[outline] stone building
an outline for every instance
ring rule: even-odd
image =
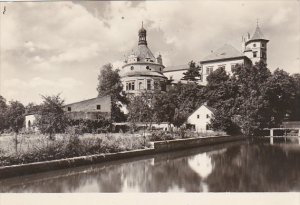
[[[165,67],[163,64],[162,57],[160,54],[156,58],[148,47],[147,38],[147,33],[146,29],[144,29],[142,24],[142,28],[138,31],[138,45],[136,49],[132,51],[130,55],[126,57],[124,63],[125,63],[122,67],[120,71],[121,81],[123,85],[124,91],[128,94],[138,94],[143,91],[147,90],[152,92],[154,89],[158,89],[165,90],[165,83],[167,79],[163,74],[163,71]]]

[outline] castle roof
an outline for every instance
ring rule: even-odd
[[[251,36],[251,40],[264,39],[264,36],[261,30],[258,25],[257,25],[256,29],[252,37]]]
[[[163,72],[170,72],[174,71],[185,70],[189,69],[189,65],[187,64],[183,64],[185,65],[180,65],[170,66],[166,67]]]
[[[146,57],[147,58],[154,61],[154,63],[156,59],[155,58],[153,54],[149,48],[145,44],[141,44],[135,49],[134,54],[138,57],[139,61],[145,61]]]
[[[266,39],[263,34],[259,26],[257,25],[255,30],[252,36],[246,43],[247,44],[253,41],[259,40],[263,40],[268,42],[269,40]]]
[[[201,62],[210,61],[220,60],[227,59],[235,58],[244,57],[244,54],[242,53],[232,46],[228,44],[224,44],[224,45],[204,58],[202,59]]]
[[[166,78],[162,73],[154,71],[142,70],[144,71],[132,71],[126,72],[126,74],[121,75],[120,73],[121,77],[126,76],[154,76],[159,77]]]

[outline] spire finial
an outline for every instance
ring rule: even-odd
[[[257,27],[259,27],[259,19],[257,17]]]
[[[142,29],[143,27],[143,20],[142,22]]]

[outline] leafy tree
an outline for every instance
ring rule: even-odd
[[[291,106],[291,110],[289,114],[290,116],[290,120],[299,121],[300,121],[300,89],[300,74],[297,73],[297,74],[292,75],[293,80],[295,89],[295,97]]]
[[[5,129],[7,128],[6,118],[6,114],[8,106],[7,106],[5,98],[0,95],[0,133]]]
[[[237,127],[235,123],[232,119],[235,114],[235,106],[234,106],[237,96],[237,92],[238,86],[234,83],[232,81],[227,73],[226,74],[225,68],[219,68],[209,75],[207,79],[208,83],[206,87],[206,97],[208,105],[212,107],[216,110],[213,117],[211,121],[211,125],[214,130],[221,130],[225,131],[230,134],[234,134],[238,132]]]
[[[64,112],[63,108],[64,100],[61,99],[59,93],[58,95],[50,96],[42,96],[43,100],[43,102],[40,106],[36,121],[36,124],[40,131],[44,134],[48,134],[50,139],[53,140],[53,135],[57,133],[61,133],[65,131],[65,129],[67,126],[68,120]]]
[[[18,101],[10,101],[9,104],[6,114],[7,121],[10,129],[12,129],[17,135],[24,125],[24,120],[25,120],[24,116],[25,112],[25,108],[23,104]]]
[[[98,77],[99,83],[97,88],[98,94],[99,97],[103,96],[110,95],[112,100],[112,121],[117,122],[125,121],[126,119],[125,115],[124,114],[121,110],[122,104],[124,105],[128,104],[128,101],[124,92],[123,91],[123,87],[120,79],[119,70],[114,70],[112,65],[111,64],[107,64],[102,67],[102,69],[100,74]]]
[[[128,120],[133,124],[137,124],[135,123],[142,122],[151,125],[153,121],[153,113],[154,111],[152,102],[153,94],[154,93],[149,92],[145,91],[147,92],[144,92],[139,95],[133,97],[130,102],[128,106],[128,112],[129,110],[128,116]]]
[[[24,116],[25,112],[25,108],[23,104],[18,101],[10,101],[9,104],[5,117],[6,117],[8,125],[11,130],[15,132],[15,149],[17,153],[18,135],[19,131],[21,130],[24,125],[24,120],[25,120]]]
[[[268,121],[270,122],[269,127],[278,127],[282,122],[287,114],[291,114],[293,110],[294,103],[296,95],[297,89],[296,91],[296,86],[293,78],[286,72],[282,70],[276,69],[273,74],[273,75],[269,77],[266,83],[263,92],[263,99],[270,105],[270,109],[267,111],[271,113],[271,119]],[[298,105],[297,107],[299,107],[299,103]]]
[[[200,80],[201,78],[200,70],[200,66],[198,65],[193,61],[192,60],[189,64],[189,69],[184,73],[182,74],[184,75],[182,79],[183,80],[191,81],[192,82],[196,82]]]

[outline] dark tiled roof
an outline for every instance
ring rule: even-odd
[[[265,39],[265,38],[260,28],[258,27],[260,26],[257,26],[255,31],[251,38],[251,40]]]
[[[138,46],[134,52],[134,56],[135,54],[139,59],[139,61],[145,61],[146,58],[149,58],[155,62],[156,59],[155,58],[153,54],[149,48],[148,49],[147,45],[140,44],[142,45],[138,45]]]
[[[130,71],[126,73],[126,76],[154,76],[166,78],[162,73],[154,71],[150,71],[144,70],[146,71]]]
[[[244,54],[242,53],[232,46],[228,44],[224,44],[221,48],[218,49],[214,52],[205,57],[201,62],[206,61],[218,60],[222,59],[235,58],[240,57],[244,57]]]

